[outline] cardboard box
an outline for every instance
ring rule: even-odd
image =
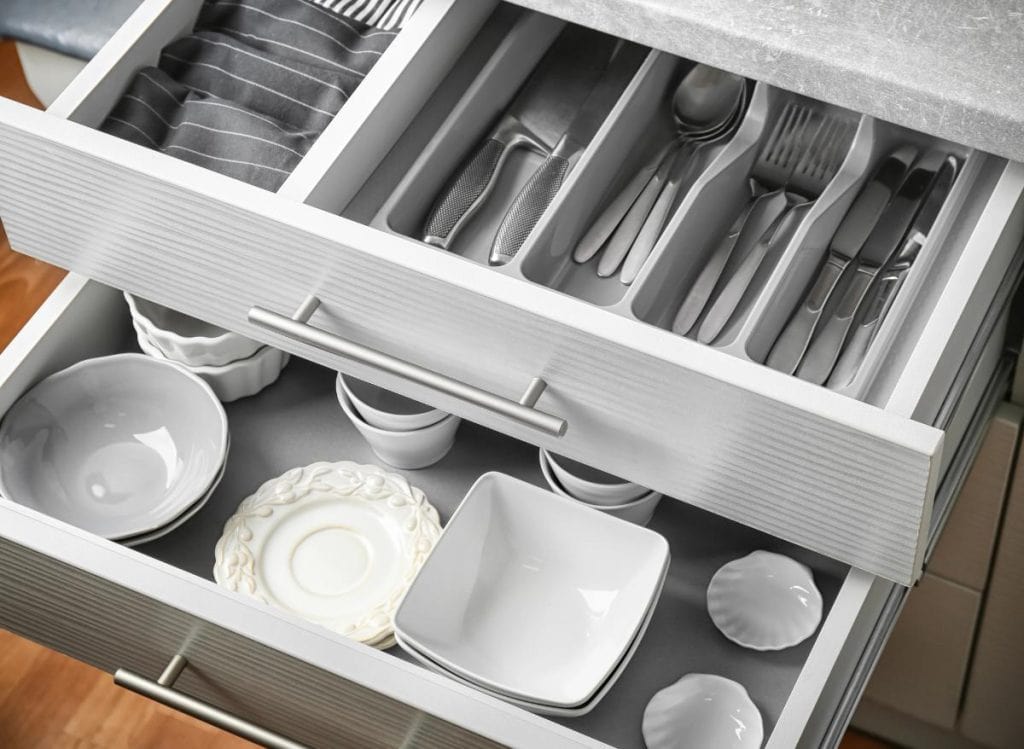
[[[910,594],[867,687],[865,697],[890,708],[933,725],[948,729],[955,727],[972,648],[982,596],[977,590],[926,573]]]
[[[990,424],[982,445],[935,549],[925,571],[982,592],[986,585],[1005,500],[1010,484],[1024,412],[1020,406],[1005,402],[999,406]]]
[[[994,747],[1016,748],[1024,745],[1024,462],[1018,453],[1017,467],[1006,504],[1006,509],[985,600],[972,667],[968,679],[960,728],[961,733],[981,743]]]

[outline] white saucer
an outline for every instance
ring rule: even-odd
[[[387,647],[396,608],[441,533],[437,512],[419,489],[412,488],[404,478],[375,466],[347,462],[319,463],[292,470],[260,487],[257,493],[243,501],[228,522],[216,547],[215,579],[221,585],[295,614],[360,642]]]

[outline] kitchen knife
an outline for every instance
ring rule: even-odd
[[[647,54],[647,49],[633,43],[621,41],[612,50],[605,70],[546,159],[519,192],[498,228],[490,251],[489,262],[493,265],[505,264],[515,256],[584,150],[605,120]]]
[[[569,27],[559,35],[497,124],[466,161],[436,202],[424,224],[423,242],[449,250],[458,233],[485,202],[510,154],[521,147],[547,156],[561,136],[604,69],[617,40],[611,37],[578,27]]]
[[[945,157],[943,153],[929,152],[916,163],[888,205],[855,259],[836,288],[829,312],[823,319],[796,373],[799,378],[821,385],[828,379],[844,344],[856,312],[878,274],[899,247],[906,233],[928,195]]]
[[[868,349],[903,283],[906,276],[928,237],[936,219],[949,194],[959,170],[959,162],[954,155],[946,155],[926,200],[912,226],[906,235],[902,246],[884,270],[860,307],[853,329],[827,384],[830,389],[838,390],[850,386],[860,369]]]
[[[837,283],[872,231],[893,194],[899,187],[916,155],[916,149],[906,145],[884,159],[871,178],[857,195],[832,238],[827,255],[806,295],[792,314],[770,351],[765,365],[791,375],[796,371],[812,338],[823,310]]]

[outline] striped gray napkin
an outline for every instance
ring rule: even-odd
[[[194,32],[171,43],[163,50],[157,67],[142,68],[102,125],[104,131],[273,191],[279,187],[398,33],[358,21],[315,0],[209,0],[201,10]],[[392,13],[373,16],[402,21],[409,4],[383,0]]]

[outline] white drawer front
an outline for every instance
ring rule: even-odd
[[[942,295],[900,382],[901,401],[889,412],[801,382],[544,288],[287,199],[317,180],[297,172],[291,188],[276,196],[46,114],[0,101],[0,199],[5,226],[18,249],[330,366],[364,377],[480,423],[622,475],[695,505],[906,585],[918,576],[942,449],[942,432],[910,420],[933,382],[940,386],[982,316],[990,285],[1004,274],[1021,235],[1024,168],[992,159],[986,168],[991,189],[976,196],[977,229]],[[536,407],[569,423],[564,438],[549,437],[477,405],[251,325],[246,315],[254,304],[289,315],[311,293],[323,303],[310,323],[332,334],[513,401],[536,376],[549,385]],[[327,151],[352,168],[352,190],[393,143],[410,111],[376,91],[373,102],[350,112],[318,151],[321,173],[332,167]],[[438,9],[417,50],[464,44],[480,18],[463,19],[471,1],[437,5]],[[183,1],[147,3],[151,17],[112,42],[130,67],[164,43],[145,35]],[[402,94],[418,82],[425,90],[438,81],[451,58],[408,54],[406,71],[393,70],[387,79]],[[97,90],[124,70],[106,57],[107,76],[87,69],[83,81]],[[73,119],[96,104],[86,93],[64,105]]]

